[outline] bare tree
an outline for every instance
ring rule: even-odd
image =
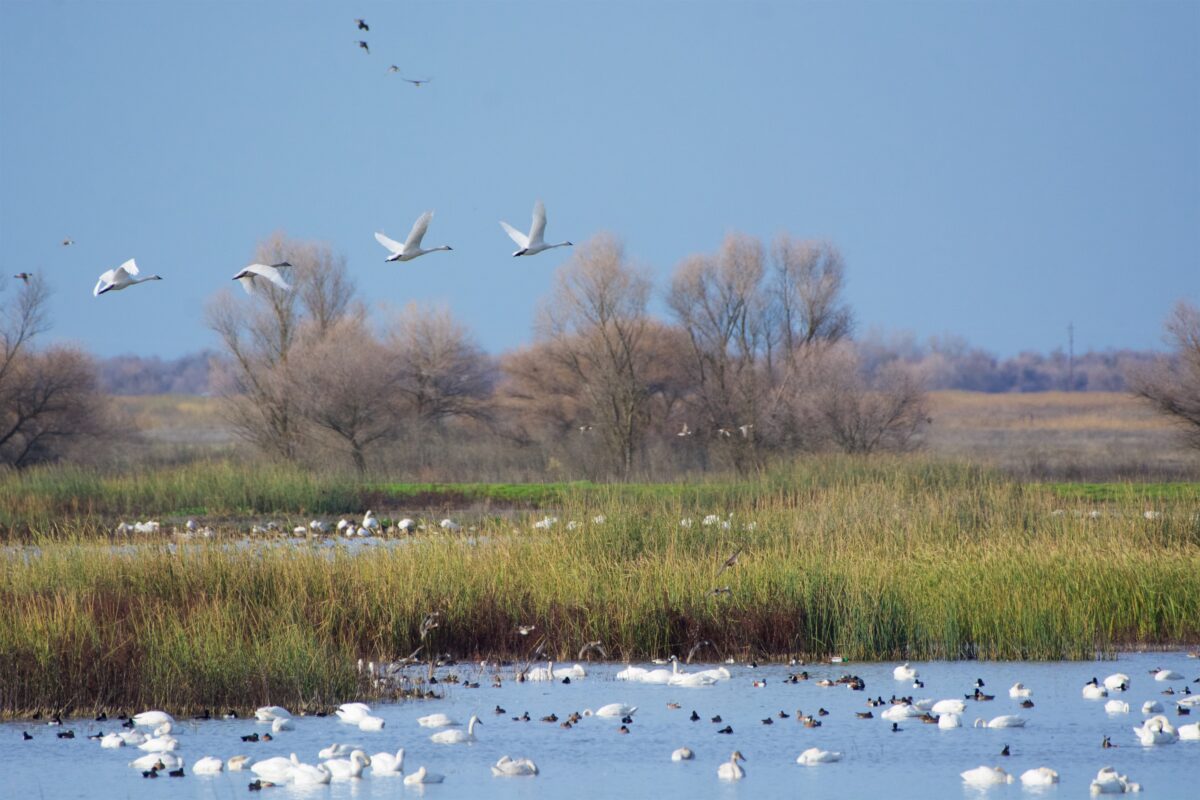
[[[216,377],[229,400],[228,410],[231,423],[238,434],[264,451],[286,460],[295,460],[303,434],[303,421],[297,412],[297,386],[288,361],[303,321],[308,320],[316,337],[321,336],[350,311],[354,289],[346,273],[344,260],[322,244],[291,240],[278,233],[259,245],[254,260],[270,264],[286,261],[293,266],[285,271],[292,288],[289,292],[263,281],[256,282],[251,298],[236,298],[230,290],[221,291],[209,304],[207,314],[208,326],[218,334],[229,357],[226,369]]]
[[[49,289],[40,276],[34,275],[24,280],[13,302],[4,305],[0,322],[0,463],[20,468],[36,463],[58,459],[80,440],[95,437],[102,432],[105,407],[102,393],[98,389],[95,365],[89,357],[76,349],[59,347],[43,351],[33,350],[33,340],[48,329],[48,311]]]
[[[840,252],[827,242],[799,241],[785,235],[779,235],[771,250],[776,282],[774,291],[777,304],[782,346],[790,353],[805,345],[817,342],[833,343],[849,336],[853,323],[853,317],[848,305],[844,302],[845,267]]]
[[[289,371],[296,381],[288,393],[294,398],[297,411],[314,429],[318,440],[330,442],[333,449],[347,452],[358,473],[366,473],[370,451],[395,437],[398,404],[395,392],[399,377],[388,367],[387,351],[356,318],[347,317],[327,327],[315,320],[305,323],[293,352]]]
[[[775,342],[772,335],[773,309],[764,282],[765,271],[762,247],[757,241],[742,235],[730,234],[716,256],[692,256],[679,265],[672,280],[667,302],[689,339],[688,363],[692,374],[697,410],[702,418],[691,425],[705,435],[721,434],[712,440],[729,451],[734,465],[742,472],[755,462],[755,443],[758,437],[760,408],[770,379],[770,365]],[[723,434],[743,429],[746,435],[727,436]]]
[[[610,234],[600,234],[581,246],[558,274],[554,291],[542,307],[537,333],[550,346],[548,356],[577,382],[583,404],[590,414],[594,429],[623,476],[631,474],[647,423],[649,393],[643,377],[645,354],[643,340],[650,320],[646,310],[651,285],[625,259],[622,243]]]
[[[444,308],[425,309],[409,303],[390,327],[386,343],[392,368],[396,372],[395,391],[406,400],[413,414],[422,423],[437,425],[449,418],[459,416],[477,418],[487,417],[488,401],[494,382],[494,370],[492,362],[462,325]]]
[[[1161,412],[1181,423],[1187,440],[1192,446],[1200,447],[1200,309],[1182,300],[1175,307],[1166,323],[1166,339],[1175,351],[1171,358],[1163,358],[1151,365],[1134,369],[1130,378],[1130,385],[1134,394],[1148,401]]]
[[[914,371],[901,364],[888,365],[871,377],[863,372],[853,345],[843,343],[836,345],[815,344],[807,347],[796,363],[804,390],[794,398],[798,427],[809,432],[809,443],[823,439],[847,453],[866,454],[880,450],[908,450],[918,443],[920,433],[928,422],[927,397],[920,380]]]

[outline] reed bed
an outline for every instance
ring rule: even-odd
[[[701,659],[843,656],[852,660],[945,658],[1090,659],[1126,647],[1200,643],[1200,505],[1193,494],[1159,500],[1151,519],[1137,496],[1095,508],[979,470],[921,461],[836,459],[777,470],[752,483],[674,491],[658,487],[593,487],[563,494],[556,527],[533,530],[534,514],[488,524],[471,534],[426,533],[397,543],[363,548],[217,540],[115,546],[86,537],[7,548],[0,565],[0,712],[165,707],[181,711],[275,703],[304,707],[328,705],[361,693],[356,659],[391,660],[417,649],[421,619],[436,609],[442,622],[424,643],[426,652],[527,661],[533,644],[516,626],[534,624],[557,659],[571,659],[584,642],[602,640],[614,660],[681,654],[707,639]],[[736,565],[717,577],[721,563],[739,546],[745,547]]]

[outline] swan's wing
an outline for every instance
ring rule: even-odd
[[[112,284],[116,270],[108,270],[100,276],[94,288],[93,295],[98,296],[105,287]]]
[[[419,248],[433,216],[433,211],[427,211],[415,222],[405,242],[405,247]]]
[[[378,242],[394,254],[402,253],[405,246],[391,239],[382,233],[376,232],[374,235]]]
[[[527,249],[529,246],[529,238],[523,233],[517,230],[507,223],[501,220],[500,224],[512,240],[522,249]]]
[[[529,237],[530,243],[542,243],[546,224],[546,213],[543,201],[537,200],[533,209],[532,220],[532,224]]]
[[[116,269],[119,273],[123,271],[126,275],[136,276],[140,274],[134,259],[130,259]]]
[[[234,278],[248,295],[253,295],[253,290],[252,286],[253,282],[253,277],[247,273]]]
[[[247,267],[245,271],[261,277],[269,281],[281,289],[286,290],[290,290],[291,286],[286,282],[277,268],[272,266],[256,263]]]

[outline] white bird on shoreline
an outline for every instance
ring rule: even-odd
[[[531,229],[528,235],[517,230],[503,220],[499,224],[517,245],[519,249],[511,255],[515,256],[532,256],[549,249],[566,246],[573,246],[573,242],[565,241],[553,244],[546,244],[543,239],[546,225],[546,212],[542,200],[537,200],[533,209]]]
[[[428,249],[421,249],[422,240],[433,217],[433,211],[427,211],[417,219],[404,243],[396,242],[382,233],[376,232],[374,236],[378,242],[391,252],[385,262],[408,261],[429,253],[440,251],[451,251],[452,247],[444,245]]]
[[[153,275],[142,277],[138,277],[140,273],[134,259],[129,259],[120,266],[102,273],[93,291],[94,296],[98,296],[107,292],[121,290],[137,284],[155,280],[163,280],[159,275]]]
[[[267,281],[285,291],[290,290],[291,286],[285,281],[280,269],[293,267],[290,263],[284,261],[273,265],[254,263],[247,266],[234,275],[232,279],[238,281],[244,291],[248,294],[253,294],[253,286],[259,278]]]

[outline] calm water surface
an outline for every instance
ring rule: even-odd
[[[447,686],[444,700],[374,705],[374,712],[386,720],[384,731],[365,733],[334,718],[296,718],[296,731],[281,732],[273,742],[242,744],[239,736],[270,728],[245,720],[181,723],[179,753],[189,765],[201,756],[249,754],[254,760],[296,752],[303,762],[318,763],[317,751],[333,742],[358,743],[369,754],[405,747],[407,773],[423,765],[446,776],[444,784],[406,788],[400,777],[372,776],[368,767],[362,779],[311,788],[278,787],[249,796],[250,771],[147,780],[126,764],[143,752],[135,748],[104,750],[86,734],[117,729],[117,722],[66,721],[79,738],[59,741],[53,727],[31,722],[0,724],[1,798],[231,798],[235,797],[390,798],[423,795],[433,798],[558,798],[562,797],[695,798],[948,798],[1089,797],[1088,785],[1098,769],[1109,764],[1142,784],[1145,798],[1200,798],[1200,741],[1143,748],[1129,729],[1145,719],[1140,707],[1145,700],[1160,700],[1175,725],[1200,720],[1200,708],[1181,718],[1164,689],[1200,691],[1200,662],[1181,653],[1126,654],[1114,661],[1077,663],[964,662],[914,663],[926,685],[922,690],[892,679],[893,664],[809,665],[810,682],[784,684],[790,668],[731,666],[732,679],[704,689],[616,682],[617,666],[588,666],[588,676],[569,685],[505,682],[503,688]],[[915,721],[904,722],[897,734],[883,719],[857,720],[868,697],[912,694],[916,698],[963,698],[980,677],[994,702],[968,702],[964,722],[1018,712],[1029,720],[1025,729],[941,729]],[[1048,766],[1060,772],[1060,785],[1033,793],[1018,782],[982,791],[965,786],[958,773],[982,765],[1000,765],[1016,776],[1028,768]],[[474,745],[435,745],[415,718],[440,710],[464,722],[474,712],[482,718]],[[571,730],[537,720],[553,712],[560,716],[615,701],[639,706],[628,736],[619,734],[620,720],[590,717]],[[1103,701],[1083,700],[1082,684],[1115,672],[1130,674],[1132,689],[1112,695],[1131,704],[1129,714],[1106,715]],[[542,773],[534,778],[494,778],[488,767],[504,754],[534,759]],[[718,780],[715,770],[736,748],[746,756],[746,778],[734,784]],[[796,763],[797,755],[812,745],[845,753],[842,762],[807,768]],[[865,692],[816,686],[816,679],[856,673],[867,683]],[[1023,710],[1006,693],[1017,680],[1033,690],[1034,708]],[[814,714],[820,707],[830,711],[819,728],[807,729],[795,721],[797,709]],[[1184,673],[1186,681],[1162,684],[1147,673],[1157,666]],[[696,752],[693,762],[672,763],[669,753],[684,745]],[[1119,746],[1105,751],[1099,745],[1106,734]],[[533,722],[511,721],[527,710]],[[700,722],[688,721],[693,708],[703,717]],[[733,735],[715,733],[728,723]],[[998,756],[1005,743],[1013,755]],[[23,742],[22,730],[36,737]]]

